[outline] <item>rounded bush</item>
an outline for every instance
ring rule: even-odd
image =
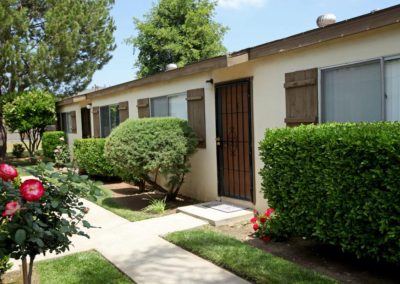
[[[63,131],[51,131],[49,132],[45,132],[43,135],[42,142],[42,146],[43,154],[46,158],[54,160],[54,150],[55,150],[57,146],[61,146],[66,145],[65,134]]]
[[[267,130],[265,138],[260,145],[261,156],[264,166],[260,173],[262,177],[262,189],[269,206],[276,208],[282,227],[290,234],[315,238],[325,243],[338,245],[345,251],[351,252],[360,257],[382,259],[391,262],[400,262],[400,123],[383,123],[337,124],[327,124],[316,126],[302,126],[294,128]]]
[[[113,166],[108,163],[105,158],[104,152],[104,148],[106,140],[103,138],[95,138],[91,139],[76,139],[74,142],[73,151],[73,155],[74,159],[77,163],[79,168],[84,171],[88,174],[92,176],[111,177],[115,177]]]
[[[188,157],[196,151],[197,141],[194,131],[190,128],[185,120],[174,118],[150,118],[146,119],[127,120],[123,123],[113,130],[107,141],[105,148],[105,154],[108,161],[115,167],[116,171],[120,177],[126,180],[141,180],[150,181],[149,175],[160,173],[169,179],[169,190],[174,191],[179,188],[183,180],[184,174],[190,170],[188,163]]]

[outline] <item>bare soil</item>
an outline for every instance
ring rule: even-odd
[[[165,193],[155,190],[149,189],[144,192],[140,192],[140,191],[136,186],[122,182],[117,183],[108,183],[103,186],[112,191],[112,199],[121,206],[125,208],[130,209],[134,211],[140,211],[147,207],[153,200],[163,200],[165,197]],[[165,214],[171,214],[175,213],[177,208],[180,207],[194,204],[199,203],[199,201],[180,195],[179,194],[175,201],[168,201],[166,204],[166,209]]]
[[[252,235],[253,233],[252,224],[248,222],[234,225],[214,228],[216,230],[231,236],[260,249],[298,264],[302,266],[329,276],[343,283],[376,284],[374,283],[385,284],[400,283],[400,264],[396,265],[384,263],[377,263],[371,260],[360,260],[351,255],[343,253],[338,247],[321,244],[315,241],[302,238],[295,238],[282,242],[273,241],[266,243]]]

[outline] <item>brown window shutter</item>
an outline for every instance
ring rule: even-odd
[[[288,127],[293,127],[302,124],[314,124],[318,123],[318,68],[305,70],[288,73],[285,74],[285,82],[284,86],[286,90],[286,116],[285,121]]]
[[[150,102],[149,98],[144,98],[146,99],[139,99],[137,100],[138,116],[140,118],[145,118],[150,117]]]
[[[188,123],[193,129],[198,137],[199,143],[198,148],[206,148],[206,131],[205,108],[205,101],[204,96],[205,92],[203,87],[202,89],[195,89],[187,91],[187,99],[188,119]]]
[[[70,112],[71,120],[71,133],[72,133],[76,134],[77,132],[77,126],[76,115],[76,111],[72,111]]]
[[[129,105],[128,101],[124,101],[126,102],[120,102],[118,108],[119,112],[119,116],[120,122],[121,123],[123,122],[129,118]]]
[[[100,136],[100,108],[98,107],[94,107],[92,108],[93,118],[93,137],[95,138],[99,138]]]

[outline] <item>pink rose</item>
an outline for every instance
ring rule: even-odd
[[[17,170],[13,167],[7,164],[1,164],[0,167],[0,177],[3,181],[7,182],[12,181],[18,176],[18,174]]]
[[[44,194],[44,187],[42,183],[38,180],[34,179],[28,179],[21,184],[20,189],[20,193],[23,198],[27,201],[36,201],[40,199]]]
[[[11,201],[6,204],[5,209],[2,214],[3,217],[9,216],[13,216],[15,213],[19,211],[21,207],[18,201]]]

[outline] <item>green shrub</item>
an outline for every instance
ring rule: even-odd
[[[78,165],[80,169],[85,171],[88,174],[92,176],[113,177],[115,176],[113,166],[108,163],[105,158],[104,154],[105,138],[96,138],[94,139],[76,139],[74,142],[73,154],[74,158]]]
[[[400,123],[382,123],[338,124],[326,124],[318,126],[308,126],[271,130],[267,130],[265,138],[260,145],[261,156],[264,166],[260,173],[263,179],[262,188],[270,206],[275,207],[282,226],[290,234],[313,237],[323,242],[341,246],[343,250],[354,253],[359,257],[382,259],[391,262],[400,262]]]
[[[13,144],[13,148],[12,153],[16,158],[20,158],[22,157],[25,150],[25,147],[20,143],[15,143],[17,144]]]
[[[10,261],[10,257],[8,256],[2,256],[4,257],[0,258],[0,277],[5,274],[8,270],[12,268],[12,263]],[[0,282],[1,284],[1,280],[0,278]]]
[[[62,131],[52,131],[50,132],[46,132],[43,134],[42,145],[43,154],[46,158],[54,160],[54,151],[56,150],[57,146],[61,146],[66,145],[65,138],[65,133]]]
[[[116,127],[107,140],[105,154],[107,159],[116,169],[116,171],[121,178],[128,180],[144,181],[160,189],[164,189],[168,192],[167,199],[171,200],[175,198],[184,180],[185,174],[190,171],[189,158],[196,150],[197,142],[195,134],[186,121],[176,118],[151,118],[145,119],[129,120]],[[159,174],[163,175],[168,181],[167,188],[163,187],[157,178]]]

